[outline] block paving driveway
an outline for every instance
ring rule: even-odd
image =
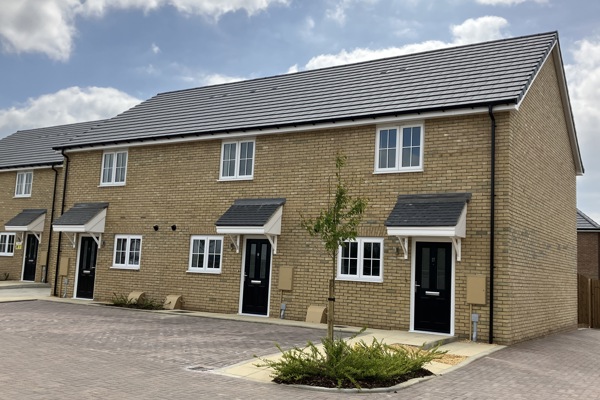
[[[188,367],[219,368],[250,359],[255,355],[266,355],[276,352],[274,342],[286,347],[305,344],[307,340],[317,341],[326,331],[306,328],[135,311],[102,306],[93,306],[46,301],[0,302],[0,399],[287,399],[343,399],[347,398],[446,399],[600,399],[600,330],[579,330],[522,343],[494,353],[457,370],[393,393],[354,394],[312,391],[272,384],[267,384],[219,375],[209,371],[193,371]]]

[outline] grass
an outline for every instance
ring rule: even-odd
[[[162,303],[153,299],[144,297],[137,301],[128,299],[128,296],[122,295],[118,295],[114,292],[111,300],[111,304],[117,307],[134,308],[138,309],[155,310],[159,310],[163,309]]]
[[[267,366],[273,369],[274,382],[286,384],[301,384],[317,386],[344,388],[367,388],[392,386],[415,377],[431,375],[429,371],[422,369],[425,364],[441,357],[446,353],[435,348],[428,351],[421,348],[407,348],[389,345],[375,339],[369,344],[362,340],[354,344],[350,344],[342,338],[330,340],[325,338],[321,340],[323,347],[321,351],[314,343],[309,342],[305,348],[294,348],[290,350],[284,351],[277,345],[282,354],[281,358],[276,361],[259,358],[262,363],[256,365],[262,367]]]

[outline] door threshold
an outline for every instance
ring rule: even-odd
[[[267,318],[269,317],[268,313],[267,315],[261,314],[256,314],[242,313],[238,313],[238,315],[242,316],[255,317]]]

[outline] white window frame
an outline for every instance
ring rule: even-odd
[[[112,268],[119,269],[139,270],[141,263],[142,247],[143,237],[140,235],[115,235],[114,247],[113,252],[113,263]],[[132,240],[140,240],[138,262],[137,264],[131,263],[129,259],[130,257]],[[125,257],[125,264],[117,263],[117,245],[120,240],[126,240]]]
[[[128,156],[128,149],[118,149],[120,150],[107,151],[103,152],[102,157],[102,163],[100,177],[100,186],[124,186],[126,183],[127,172]],[[125,154],[126,159],[124,169],[125,169],[123,179],[124,180],[116,182],[117,176],[117,160],[119,154]],[[112,155],[110,176],[107,181],[104,181],[104,173],[106,166],[106,160],[108,155]]]
[[[193,273],[197,273],[220,274],[222,271],[223,258],[223,254],[224,236],[209,236],[193,235],[190,239],[190,244],[188,268],[187,272]],[[213,253],[219,255],[219,264],[218,268],[213,268],[208,266],[209,254],[209,244],[211,240],[220,242],[220,253]],[[202,267],[197,267],[192,265],[193,257],[194,241],[205,241],[205,250],[203,258]]]
[[[33,171],[19,171],[16,176],[15,193],[15,197],[31,197],[33,181]],[[29,185],[27,181],[28,176],[29,178]],[[22,177],[22,179],[19,178]]]
[[[256,156],[256,139],[242,139],[244,140],[232,141],[223,141],[221,148],[221,154],[219,168],[219,180],[252,180],[254,173],[254,167]],[[252,143],[253,149],[252,160],[251,164],[252,172],[250,175],[240,175],[239,170],[241,155],[241,143]],[[228,176],[223,175],[224,170],[223,163],[225,155],[225,151],[226,145],[236,144],[234,170],[234,175]]]
[[[380,126],[376,130],[375,162],[374,167],[374,173],[388,173],[411,172],[419,172],[423,171],[424,138],[425,134],[423,123],[411,123],[409,124]],[[404,146],[403,139],[403,129],[408,128],[416,128],[416,127],[420,128],[420,144],[419,165],[417,166],[402,167],[402,150]],[[396,129],[397,134],[396,141],[396,149],[395,166],[388,168],[379,168],[380,146],[380,132],[383,130],[388,130],[390,129]]]
[[[15,233],[11,233],[4,232],[0,233],[0,256],[13,256],[16,244],[15,241],[16,241],[16,237]],[[9,252],[9,245],[10,239],[12,236],[12,252]]]
[[[338,250],[337,271],[336,279],[339,280],[350,281],[373,282],[383,282],[384,264],[384,238],[364,237],[359,237],[354,240],[348,241],[349,242],[358,243],[357,264],[357,275],[342,274],[342,246],[340,246]],[[364,247],[364,243],[378,243],[380,246],[380,268],[378,276],[368,276],[363,275]]]

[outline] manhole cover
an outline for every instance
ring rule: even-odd
[[[215,369],[214,367],[208,366],[197,365],[195,366],[191,366],[186,368],[187,370],[192,371],[200,371],[198,372],[209,371]]]

